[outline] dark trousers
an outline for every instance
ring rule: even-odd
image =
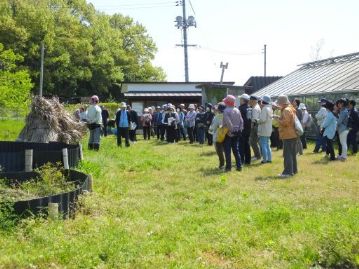
[[[148,140],[146,139],[150,140],[151,134],[151,127],[143,127],[143,132],[144,140]]]
[[[239,149],[241,158],[241,162],[246,164],[250,164],[251,162],[251,151],[249,141],[249,134],[242,134],[239,139]]]
[[[159,129],[160,127],[160,137],[161,141],[165,141],[164,140],[166,132],[166,126],[164,125],[160,125]]]
[[[199,144],[204,144],[205,138],[205,128],[203,127],[198,127],[197,130],[197,137]]]
[[[276,147],[278,150],[283,148],[283,143],[279,136],[279,132],[278,127],[273,127],[273,131],[271,135],[271,147]]]
[[[347,141],[348,147],[349,149],[351,145],[352,147],[352,151],[355,155],[358,151],[358,145],[357,136],[358,130],[356,129],[351,129],[348,134]]]
[[[187,127],[187,131],[190,143],[192,144],[194,141],[194,127]]]
[[[215,148],[219,161],[219,166],[220,168],[224,166],[225,162],[224,155],[224,144],[222,143],[216,142],[215,144]]]
[[[323,136],[319,133],[317,136],[315,150],[314,148],[314,152],[319,152],[319,151],[321,148],[323,152],[326,152],[326,142]]]
[[[209,133],[209,127],[207,127],[206,130],[206,137],[208,145],[213,145],[213,135]]]
[[[301,137],[300,135],[300,139],[302,144],[303,149],[307,149],[307,143],[305,131]]]
[[[137,128],[134,130],[129,130],[129,137],[130,141],[137,141],[136,132]]]
[[[130,146],[129,139],[129,130],[128,128],[124,128],[118,127],[117,130],[117,144],[118,146],[122,146],[122,138],[126,139],[125,140],[125,144],[127,148],[128,147]]]
[[[174,126],[167,126],[166,130],[167,140],[168,143],[174,143],[176,139],[176,130]]]
[[[241,168],[241,159],[239,151],[239,135],[235,135],[231,137],[227,135],[225,138],[224,145],[225,154],[226,166],[226,170],[230,170],[232,166],[231,159],[231,153],[232,151],[235,158],[237,168]]]
[[[335,160],[335,154],[334,149],[333,140],[328,138],[327,136],[324,137],[326,144],[326,150],[327,156],[329,153],[330,157],[330,160]]]
[[[184,127],[182,126],[178,126],[177,131],[177,140],[180,140],[181,138],[182,137],[184,141],[186,140],[186,136],[184,131]]]
[[[107,130],[108,126],[107,122],[104,122],[103,125],[103,135],[106,137],[108,135],[108,131]]]
[[[159,140],[161,135],[161,131],[160,126],[155,126],[154,129],[155,129],[155,133],[157,138],[157,140]]]
[[[297,165],[297,144],[298,140],[299,139],[296,138],[292,139],[284,139],[283,142],[283,149],[284,165],[284,169],[282,174],[287,175],[293,175],[297,173],[298,172]]]

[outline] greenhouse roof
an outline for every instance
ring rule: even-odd
[[[275,97],[284,94],[289,96],[310,95],[316,95],[332,93],[359,91],[359,52],[351,54],[335,57],[313,62],[302,64],[300,68],[255,93],[258,96],[268,95]]]

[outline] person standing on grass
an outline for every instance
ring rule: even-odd
[[[253,160],[259,160],[261,159],[261,155],[258,143],[259,143],[258,132],[258,122],[261,110],[259,105],[258,102],[259,101],[258,97],[254,96],[250,96],[251,116],[251,126],[250,137],[249,141],[251,146],[253,150],[254,156]]]
[[[227,95],[227,97],[222,101],[226,104],[226,108],[223,113],[223,127],[227,128],[228,132],[225,138],[224,143],[225,154],[226,164],[225,171],[227,172],[231,171],[232,164],[231,163],[231,151],[233,152],[236,162],[236,168],[238,172],[242,170],[240,153],[239,152],[239,140],[241,133],[243,129],[243,120],[240,111],[235,107],[235,103],[236,99],[233,95]]]
[[[243,129],[242,133],[240,137],[239,147],[241,159],[242,164],[250,165],[251,161],[251,151],[249,141],[250,134],[251,130],[251,126],[250,109],[249,104],[250,96],[246,94],[242,94],[244,95],[239,96],[240,101],[240,105],[239,108],[243,121]]]
[[[139,125],[138,116],[137,112],[134,110],[132,108],[129,104],[127,107],[127,109],[130,115],[130,126],[129,135],[130,141],[134,143],[137,142],[136,132],[138,128]]]
[[[153,120],[154,128],[157,139],[158,141],[160,138],[161,131],[160,133],[160,131],[162,119],[161,107],[159,106],[157,106],[153,116]]]
[[[194,140],[194,131],[196,116],[195,108],[194,104],[190,104],[188,107],[189,111],[187,113],[185,117],[185,121],[187,126],[187,131],[190,143],[191,144],[193,144]]]
[[[334,110],[334,103],[328,100],[325,106],[327,110],[327,115],[321,127],[321,131],[325,140],[326,146],[327,148],[326,155],[330,155],[330,161],[334,161],[336,160],[333,142],[334,137],[335,137],[337,125],[337,119],[333,112]]]
[[[101,106],[102,111],[101,115],[102,114],[103,130],[103,135],[106,137],[108,135],[107,131],[108,125],[109,113],[106,107],[105,106]]]
[[[209,133],[209,128],[215,115],[212,110],[213,109],[213,105],[210,103],[209,102],[206,106],[205,118],[206,124],[206,131],[205,129],[206,134],[207,142],[209,146],[213,145],[213,135]]]
[[[199,106],[197,115],[196,116],[197,137],[199,144],[203,145],[205,140],[205,136],[206,120],[206,115],[204,111],[204,107],[203,106]]]
[[[217,106],[217,113],[213,119],[211,124],[209,128],[209,132],[212,134],[216,152],[219,160],[219,169],[224,169],[225,160],[224,157],[224,143],[217,140],[219,127],[220,128],[222,128],[223,124],[223,113],[226,107],[224,103],[220,102]]]
[[[141,118],[142,123],[143,131],[144,140],[150,140],[151,134],[152,119],[152,115],[150,113],[148,108],[145,108],[144,111],[144,113]]]
[[[301,101],[297,98],[292,101],[292,105],[294,108],[296,112],[296,115],[299,121],[302,123],[303,117],[302,111],[299,107],[301,103]],[[298,137],[297,146],[297,153],[299,153],[299,155],[303,155],[303,150],[304,148],[301,139],[301,137]]]
[[[161,120],[161,129],[160,127],[161,133],[161,141],[164,141],[167,136],[166,129],[167,127],[164,121],[165,121],[165,117],[167,113],[167,108],[168,108],[166,104],[162,106],[162,110],[161,115],[162,113]]]
[[[285,94],[278,97],[277,105],[281,108],[281,116],[274,116],[278,119],[279,125],[278,129],[279,131],[279,135],[283,142],[284,171],[278,176],[281,178],[287,178],[292,176],[298,173],[297,160],[297,144],[298,136],[296,132],[295,125],[295,121],[296,111],[290,103],[288,98]]]
[[[99,105],[99,100],[98,96],[94,95],[93,95],[90,100],[90,105],[87,110],[87,124],[90,131],[90,135],[88,145],[89,150],[94,150],[99,151],[100,147],[101,127],[102,123],[101,109]]]
[[[167,107],[166,113],[164,119],[164,123],[166,127],[166,138],[168,143],[175,143],[176,139],[176,129],[177,123],[176,114],[174,108],[171,104],[168,104]]]
[[[117,146],[122,147],[122,138],[125,138],[125,143],[126,147],[130,147],[129,136],[129,131],[131,119],[129,111],[126,110],[126,103],[122,102],[121,104],[120,102],[120,108],[117,112],[115,121],[117,129]]]
[[[336,103],[336,105],[338,109],[338,117],[337,128],[339,139],[339,153],[338,160],[346,161],[347,157],[348,148],[347,143],[347,138],[349,131],[348,122],[349,124],[349,112],[347,107],[348,103],[348,99],[340,98]]]
[[[301,138],[301,142],[303,146],[303,149],[307,149],[307,144],[306,135],[305,131],[310,127],[311,123],[311,116],[308,112],[305,104],[303,103],[301,103],[298,108],[302,111],[302,118],[301,125],[302,123],[304,133],[303,134],[300,138]]]
[[[182,104],[178,107],[177,111],[178,117],[178,121],[177,136],[179,141],[181,138],[181,136],[183,140],[186,141],[185,128],[184,129],[185,114],[185,110],[184,112],[185,107],[184,104]]]
[[[272,122],[273,112],[271,102],[271,98],[268,96],[263,96],[262,99],[262,107],[260,115],[258,122],[258,132],[262,157],[263,158],[261,163],[263,164],[272,162],[272,154],[269,142],[272,131]]]
[[[271,137],[271,147],[276,147],[277,149],[278,150],[283,149],[283,145],[282,141],[279,137],[279,133],[278,129],[279,127],[279,123],[278,118],[280,118],[281,112],[280,108],[278,107],[277,103],[272,103],[273,114],[273,118],[272,125],[273,131]]]
[[[358,150],[358,146],[357,135],[359,131],[359,112],[355,109],[356,104],[355,100],[351,100],[350,99],[348,109],[349,107],[349,124],[348,143],[348,147],[352,146],[352,150],[353,154],[356,154]]]
[[[322,149],[322,152],[326,152],[326,146],[323,135],[322,134],[320,130],[323,123],[325,119],[327,114],[327,110],[325,107],[325,105],[327,101],[325,98],[321,98],[318,102],[319,103],[321,107],[315,116],[315,118],[317,122],[317,136],[315,148],[313,152],[314,153],[319,153],[319,150]]]

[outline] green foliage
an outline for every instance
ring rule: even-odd
[[[92,4],[87,4],[85,0],[40,0],[36,1],[30,0],[10,0],[0,2],[0,41],[4,44],[6,49],[12,49],[25,58],[23,66],[29,68],[32,81],[36,84],[34,89],[38,89],[40,62],[40,48],[42,40],[46,46],[45,57],[44,94],[54,94],[62,96],[89,96],[95,92],[102,97],[120,97],[118,84],[123,81],[150,81],[166,79],[162,69],[153,66],[151,62],[156,51],[156,47],[152,39],[148,36],[147,31],[142,25],[135,23],[131,18],[118,14],[110,16],[96,11]]]
[[[5,141],[12,141],[16,140],[16,139],[20,133],[25,123],[24,124],[24,119],[13,119],[11,120],[0,120],[0,140]]]
[[[26,112],[29,104],[30,96],[30,91],[32,87],[31,80],[28,71],[20,69],[16,66],[23,61],[23,57],[18,54],[14,53],[14,51],[10,49],[5,50],[3,44],[0,43],[0,112],[1,116],[10,116],[12,112],[18,115],[24,115]]]
[[[9,185],[4,184],[5,179],[0,179],[0,194],[2,194],[2,198],[11,201],[30,199],[52,195],[71,191],[75,189],[75,184],[66,180],[63,169],[58,165],[54,165],[49,163],[36,170],[40,175],[40,177],[36,178],[18,184],[7,186]]]

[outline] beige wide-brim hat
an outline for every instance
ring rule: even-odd
[[[127,104],[125,102],[121,102],[119,106],[121,108],[127,108]]]
[[[290,102],[288,96],[284,95],[280,95],[278,98],[277,102],[275,102],[279,105],[286,105],[290,104]]]

